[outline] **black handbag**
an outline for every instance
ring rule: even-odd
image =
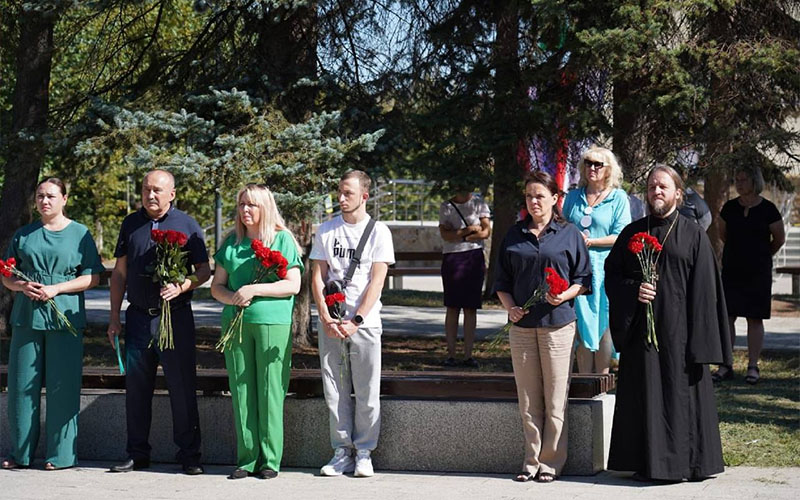
[[[367,240],[375,224],[375,219],[370,219],[360,239],[355,252],[352,257],[348,268],[342,280],[332,280],[325,283],[324,291],[325,297],[338,293],[345,294],[345,289],[352,279],[356,269],[360,263],[361,256]],[[346,312],[345,301],[338,302],[333,300],[333,304],[327,305],[329,314],[334,318],[343,319]]]

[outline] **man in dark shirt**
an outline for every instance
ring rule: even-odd
[[[700,194],[695,191],[690,187],[686,186],[682,202],[677,208],[680,214],[688,218],[702,227],[704,231],[707,231],[712,221],[712,215],[708,206]],[[684,183],[688,182],[688,172],[686,168],[678,164],[676,170],[680,174]]]
[[[203,474],[200,462],[200,433],[196,394],[196,348],[194,322],[190,303],[193,289],[210,279],[210,268],[202,230],[195,220],[172,205],[175,195],[174,177],[167,171],[155,170],[146,174],[142,186],[142,209],[127,216],[123,221],[115,252],[116,262],[110,282],[111,307],[108,336],[112,346],[116,346],[116,338],[121,332],[120,310],[126,289],[129,305],[126,311],[126,332],[127,370],[126,379],[127,461],[111,468],[111,472],[126,472],[149,467],[151,448],[148,441],[152,414],[152,403],[157,365],[161,362],[169,391],[173,421],[173,439],[179,450],[176,457],[187,475]],[[187,235],[188,240],[183,250],[188,252],[187,277],[183,283],[160,286],[152,279],[152,266],[156,258],[156,247],[149,234],[154,229],[179,231]],[[174,349],[159,350],[158,337],[161,299],[169,301],[174,335]]]

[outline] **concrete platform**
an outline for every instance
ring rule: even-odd
[[[515,473],[520,470],[524,455],[522,430],[516,401],[480,401],[382,398],[381,434],[378,448],[374,454],[374,466],[383,470],[500,473]],[[78,456],[80,461],[120,461],[125,459],[125,397],[123,391],[93,390],[82,391],[79,424]],[[603,470],[607,461],[614,402],[614,395],[603,395],[590,399],[570,399],[568,414],[569,432],[568,460],[564,473],[576,475],[591,475]],[[329,441],[327,409],[322,398],[298,399],[290,395],[285,403],[284,467],[318,467],[327,462],[332,452]],[[203,396],[198,398],[201,420],[203,462],[211,464],[235,464],[236,446],[230,396]],[[162,393],[155,396],[153,404],[153,426],[151,431],[152,459],[159,462],[173,462],[176,449],[172,441],[171,418],[168,395]],[[0,419],[0,456],[6,456],[9,449],[7,419]],[[7,404],[7,393],[0,393],[0,408]],[[41,438],[35,456],[44,456]],[[46,411],[46,401],[43,397],[42,416]]]
[[[52,472],[35,469],[12,471],[0,470],[0,482],[3,498],[22,500],[42,499],[79,500],[175,499],[198,500],[227,498],[243,500],[253,498],[348,500],[402,500],[423,498],[441,500],[493,499],[529,499],[536,498],[596,500],[737,500],[748,499],[795,500],[800,486],[800,468],[767,468],[733,467],[716,477],[702,482],[665,485],[641,484],[628,479],[629,474],[603,472],[595,476],[582,477],[566,476],[551,484],[513,482],[510,475],[444,473],[392,473],[379,470],[373,478],[319,477],[317,468],[305,469],[285,468],[276,479],[264,481],[253,478],[231,481],[224,479],[232,468],[220,466],[207,466],[205,475],[191,477],[179,474],[176,465],[155,465],[151,470],[119,474],[106,473],[111,462],[88,462],[78,468]]]

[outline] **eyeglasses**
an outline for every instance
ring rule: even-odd
[[[584,160],[584,165],[589,169],[599,170],[605,166],[603,162],[600,162],[588,160]]]

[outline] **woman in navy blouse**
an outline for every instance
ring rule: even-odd
[[[510,228],[500,248],[494,288],[513,325],[510,330],[510,347],[525,440],[525,457],[522,471],[514,480],[550,482],[557,478],[566,462],[567,452],[567,435],[566,406],[575,334],[574,298],[578,295],[591,292],[591,269],[587,247],[579,230],[562,219],[558,207],[560,193],[554,179],[546,172],[534,172],[525,180],[525,199],[528,216]],[[546,300],[526,309],[520,308],[542,283],[545,267],[551,267],[570,284],[568,289],[558,295],[547,294]]]

